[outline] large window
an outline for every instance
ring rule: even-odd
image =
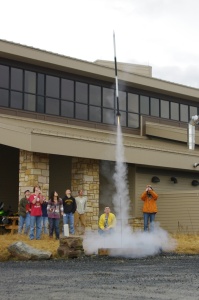
[[[162,100],[160,101],[161,105],[161,116],[162,118],[166,118],[169,119],[169,101]]]
[[[75,119],[101,123],[112,125],[116,125],[117,101],[114,89],[111,84],[104,86],[103,82],[92,80],[92,83],[87,82],[88,78],[81,79],[81,76],[76,79],[65,74],[66,78],[60,74],[36,71],[28,68],[26,69],[14,66],[9,66],[5,64],[0,64],[0,106],[9,108],[59,116],[66,118],[75,118]],[[132,128],[140,128],[140,116],[143,115],[183,122],[189,122],[191,117],[199,114],[199,106],[190,105],[181,103],[180,99],[170,99],[164,95],[163,99],[148,92],[142,92],[127,86],[126,90],[119,91],[119,108],[121,116],[120,121],[122,126]]]
[[[128,93],[128,111],[132,112],[139,113],[139,96],[136,94]]]
[[[86,104],[88,103],[88,85],[84,83],[78,82],[76,82],[76,102],[78,102]],[[80,107],[82,106],[77,106]]]
[[[114,90],[112,89],[107,88],[103,88],[103,107],[112,108],[113,110],[115,106],[114,105],[115,99],[114,94]]]
[[[65,100],[74,101],[74,81],[65,79],[61,79],[61,98]]]
[[[180,120],[183,122],[188,122],[189,121],[188,114],[188,105],[180,104]]]
[[[171,107],[170,109],[171,111],[171,118],[172,120],[176,120],[179,121],[179,104],[177,103],[172,102],[170,103]]]
[[[46,96],[52,97],[55,98],[59,98],[59,79],[58,77],[50,76],[47,75],[46,78]]]
[[[151,98],[150,101],[150,108],[151,116],[159,117],[160,111],[159,103],[159,99],[155,98]]]
[[[0,88],[9,88],[9,67],[2,65],[0,65]]]
[[[141,94],[140,99],[140,113],[142,114],[149,115],[149,97],[143,96]]]
[[[90,85],[89,88],[89,104],[99,106],[101,106],[101,87],[93,85]]]
[[[23,87],[23,71],[20,69],[15,68],[11,68],[11,90],[22,91]]]

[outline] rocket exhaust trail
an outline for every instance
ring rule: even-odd
[[[114,49],[114,53],[115,69],[115,78],[116,94],[116,99],[117,111],[116,115],[118,118],[118,120],[121,115],[119,109],[119,100],[118,85],[117,70],[117,66],[116,51],[115,35],[115,32],[113,32],[113,39]]]

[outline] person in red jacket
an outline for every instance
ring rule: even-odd
[[[157,211],[157,206],[156,202],[158,198],[158,196],[156,192],[153,189],[151,185],[147,185],[146,190],[142,193],[141,198],[142,201],[144,201],[143,207],[144,225],[144,231],[148,231],[148,224],[150,219],[150,230],[153,230],[153,224],[155,220],[155,216],[158,210]]]
[[[44,197],[42,194],[39,186],[35,186],[33,189],[33,194],[30,195],[29,199],[31,208],[30,217],[30,232],[29,236],[31,240],[34,239],[34,233],[36,227],[36,239],[39,240],[41,236],[42,224],[41,226],[42,216],[42,209],[41,204],[43,203]]]

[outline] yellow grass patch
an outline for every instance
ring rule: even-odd
[[[59,246],[59,241],[54,238],[50,239],[48,235],[45,235],[41,236],[41,240],[30,240],[28,236],[24,235],[14,234],[2,234],[4,235],[0,235],[0,261],[6,261],[12,258],[8,250],[7,249],[8,246],[18,241],[21,241],[31,246],[40,250],[47,250],[51,252],[54,259],[55,258],[57,257],[57,250]]]
[[[0,235],[0,261],[6,261],[12,259],[13,259],[7,249],[8,246],[18,241],[21,241],[35,248],[42,250],[47,250],[51,252],[53,257],[53,258],[57,258],[57,250],[59,246],[59,241],[54,239],[56,238],[50,239],[48,235],[43,235],[40,240],[30,240],[28,236],[15,234],[14,235],[8,234],[2,234],[4,235]],[[171,237],[175,239],[177,243],[176,249],[173,252],[181,254],[199,254],[199,235],[189,234],[182,234],[178,233],[180,234],[172,234]]]

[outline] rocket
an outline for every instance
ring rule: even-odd
[[[114,54],[115,70],[115,79],[116,95],[116,99],[117,111],[116,116],[118,117],[122,116],[121,115],[119,111],[119,100],[118,85],[117,70],[117,66],[116,51],[115,35],[115,32],[113,32],[113,40],[114,50]]]

